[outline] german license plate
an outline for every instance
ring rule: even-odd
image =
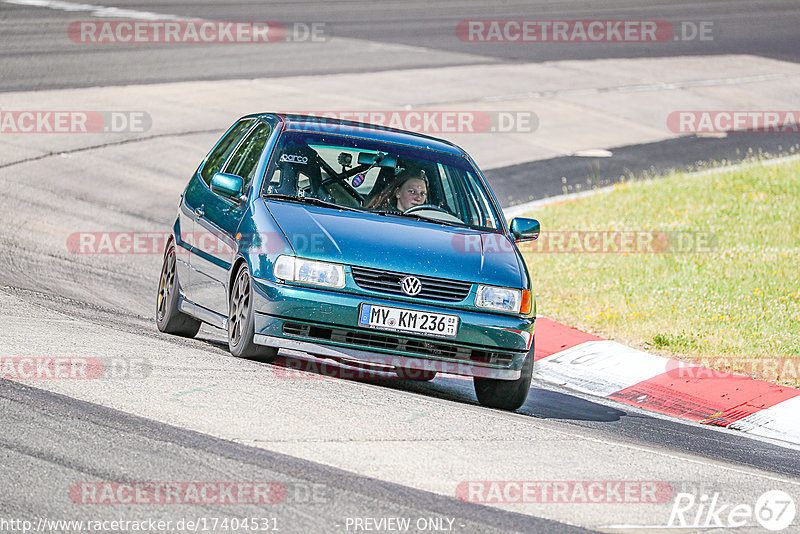
[[[365,303],[360,306],[359,325],[373,328],[414,333],[434,336],[449,337],[456,337],[459,319],[457,315],[442,314],[375,305]]]

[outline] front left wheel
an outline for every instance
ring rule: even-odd
[[[243,263],[238,270],[230,293],[228,325],[228,343],[231,354],[237,357],[254,358],[263,361],[269,361],[275,359],[278,354],[278,349],[255,344],[253,340],[255,329],[254,323],[253,292],[250,274],[247,264]]]
[[[180,286],[176,269],[176,257],[175,244],[171,242],[165,252],[157,295],[156,312],[156,320],[158,329],[165,333],[187,337],[194,337],[200,329],[201,322],[185,314],[178,309]]]
[[[475,392],[479,402],[482,406],[511,411],[515,411],[524,404],[528,396],[532,379],[534,359],[533,342],[522,367],[520,379],[512,380],[504,380],[474,377],[473,379]]]

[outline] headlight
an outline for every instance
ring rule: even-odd
[[[505,312],[518,313],[529,313],[531,308],[531,296],[529,290],[522,290],[490,286],[478,285],[475,303],[477,307]]]
[[[283,255],[278,257],[274,265],[273,271],[274,275],[277,279],[331,287],[341,288],[345,286],[345,277],[343,265],[298,258],[291,256]]]

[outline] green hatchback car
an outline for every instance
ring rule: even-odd
[[[515,243],[539,237],[539,222],[517,217],[508,225],[480,170],[464,151],[449,142],[414,133],[366,124],[306,116],[265,113],[242,117],[221,138],[193,174],[183,194],[165,254],[158,287],[156,321],[161,332],[194,337],[202,322],[226,330],[232,355],[273,359],[280,349],[295,349],[350,365],[395,372],[404,379],[430,380],[440,373],[472,376],[478,401],[486,406],[515,411],[526,401],[532,377],[535,312],[530,276]]]

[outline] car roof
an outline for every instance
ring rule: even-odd
[[[257,117],[266,119],[270,117],[276,118],[282,122],[286,131],[309,131],[365,138],[410,146],[430,149],[459,156],[466,156],[465,152],[459,147],[447,141],[426,135],[373,124],[318,116],[267,112],[250,115],[250,117]]]

